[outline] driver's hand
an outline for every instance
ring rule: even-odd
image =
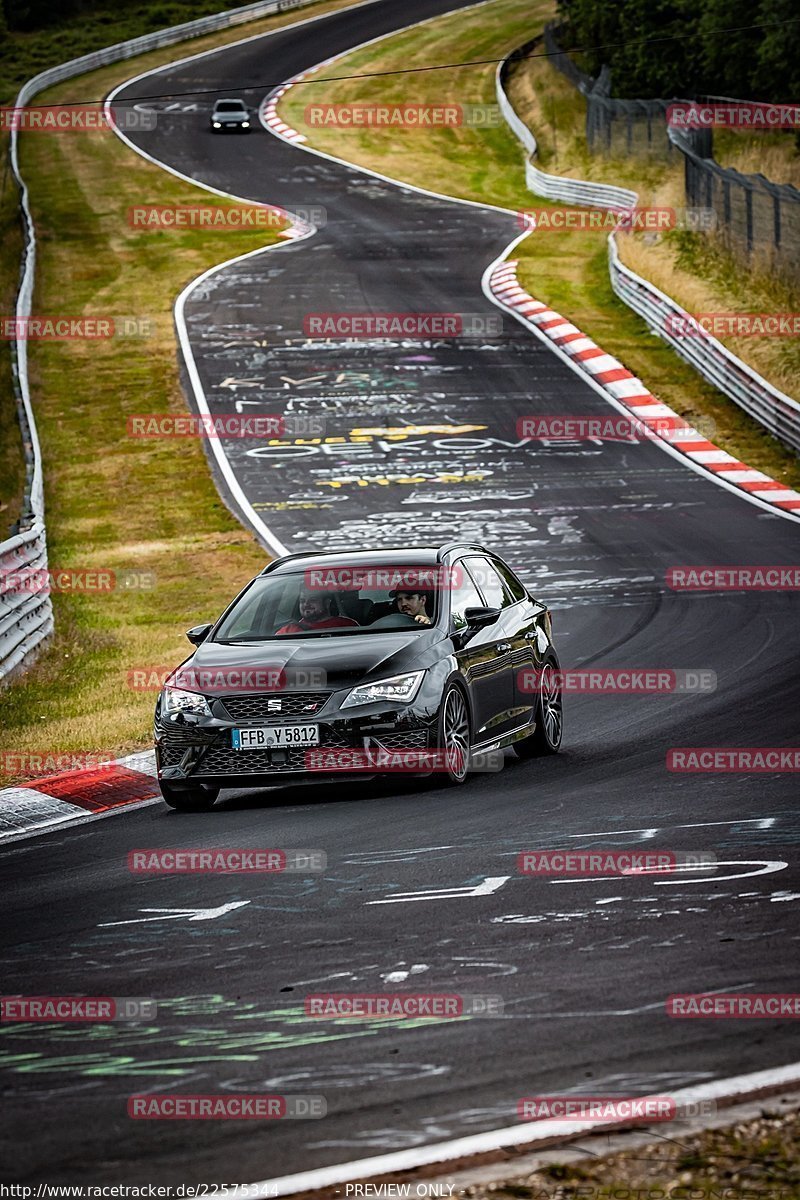
[[[430,625],[431,623],[430,619],[427,615],[423,614],[419,614],[414,618],[416,622],[425,625]]]

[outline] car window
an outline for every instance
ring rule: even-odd
[[[481,557],[471,557],[465,560],[471,573],[479,585],[484,596],[486,605],[490,607],[500,609],[509,606],[513,601],[511,596],[507,593],[502,580],[496,569],[488,559]]]
[[[289,619],[296,597],[295,591],[286,586],[286,579],[279,581],[282,586],[266,590],[259,587],[257,582],[250,587],[225,620],[216,637],[228,640],[260,636],[267,630]]]
[[[438,616],[440,588],[437,565],[370,564],[353,568],[344,563],[333,568],[309,568],[304,572],[258,577],[236,602],[215,631],[214,638],[219,641],[260,640],[276,637],[310,637],[357,630],[378,634],[400,630],[423,630],[435,624]],[[479,596],[473,603],[483,604]]]
[[[218,112],[241,112],[245,110],[245,105],[239,101],[222,101],[217,103],[216,108]]]
[[[464,614],[466,609],[472,607],[485,607],[483,598],[461,560],[456,566],[453,575],[455,585],[451,597],[451,615],[454,628],[458,631],[467,629],[467,622]]]
[[[527,598],[527,592],[524,586],[509,567],[505,564],[496,560],[492,560],[492,564],[497,570],[503,579],[514,601],[518,601]]]

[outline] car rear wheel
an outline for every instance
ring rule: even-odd
[[[560,747],[563,733],[563,715],[561,686],[556,665],[548,659],[541,668],[539,693],[536,708],[536,728],[531,735],[515,743],[513,748],[518,758],[525,759],[557,753]]]
[[[177,788],[160,780],[159,785],[163,798],[168,806],[179,811],[197,812],[210,810],[219,795],[219,788],[196,786],[188,788]]]
[[[444,694],[440,711],[439,748],[444,758],[444,780],[449,785],[456,786],[464,783],[469,773],[470,753],[470,722],[466,699],[461,688],[454,684],[450,684]]]

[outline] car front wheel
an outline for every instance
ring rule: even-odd
[[[563,716],[561,687],[557,665],[548,660],[543,665],[541,669],[539,693],[536,706],[536,727],[531,735],[515,743],[513,748],[518,758],[525,759],[557,753],[560,747],[563,733]]]
[[[456,786],[464,783],[469,773],[470,755],[470,722],[466,699],[461,688],[451,683],[447,688],[443,697],[440,712],[439,748],[444,760],[442,765],[446,784]]]
[[[178,811],[195,812],[207,811],[212,807],[219,794],[219,788],[197,786],[186,788],[177,788],[163,781],[159,781],[159,785],[163,798],[168,806]]]

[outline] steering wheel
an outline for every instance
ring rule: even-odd
[[[407,614],[397,612],[388,614],[378,619],[366,628],[402,629],[411,627],[418,628],[423,628],[415,619]]]

